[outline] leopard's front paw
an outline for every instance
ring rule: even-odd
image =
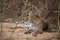
[[[36,37],[38,35],[35,33],[31,35],[35,36],[33,37]]]
[[[26,32],[23,34],[30,34],[30,32]]]

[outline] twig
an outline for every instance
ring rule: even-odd
[[[15,29],[17,26],[17,24],[20,22],[18,22],[12,32],[8,40],[10,40],[12,37],[14,33]]]
[[[2,40],[2,36],[3,28],[2,23],[0,21],[0,30],[1,28],[0,35],[0,36]]]
[[[20,17],[21,19],[24,14],[24,11],[28,3],[28,0],[26,0],[25,5],[23,8],[21,12],[22,12],[22,15]],[[11,35],[8,40],[12,40],[11,39],[14,33],[15,29],[17,26],[17,24],[20,22],[18,22],[12,32]]]

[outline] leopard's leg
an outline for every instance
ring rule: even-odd
[[[35,29],[35,32],[31,35],[36,36],[39,34],[42,34],[43,33],[42,28],[38,28],[36,31]]]
[[[30,29],[23,34],[29,34],[33,32],[35,30]]]

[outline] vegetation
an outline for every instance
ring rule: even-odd
[[[59,14],[59,22],[58,20],[59,28],[60,31],[60,4],[59,2],[59,7],[58,8],[59,12],[58,16]]]
[[[14,0],[3,0],[0,3],[1,4],[1,8],[0,11],[2,11],[0,12],[0,22],[3,22],[5,19],[7,19],[7,18],[15,18],[14,21],[17,17],[19,19],[23,18],[26,13],[24,13],[28,7],[28,3],[31,2],[31,4],[35,5],[33,7],[35,7],[35,8],[33,8],[33,11],[35,12],[35,11],[37,11],[37,12],[40,11],[40,8],[39,7],[40,7],[40,5],[43,5],[44,6],[43,4],[40,4],[40,1],[37,1],[37,0],[19,0],[18,1],[16,0],[14,1]],[[54,11],[53,9],[57,8],[57,7],[54,8],[52,6],[55,5],[52,3],[52,1],[44,1],[44,0],[42,0],[44,4],[46,2],[46,5],[45,6],[47,6],[47,8],[46,9],[50,9],[49,11],[51,12],[51,11]],[[59,9],[59,21],[58,21],[59,30],[60,30],[60,3],[59,3],[59,8],[58,8]],[[0,23],[0,35],[2,35],[3,26],[2,26],[2,23]],[[15,29],[13,31],[10,37],[8,40],[11,40],[12,35],[13,36]],[[47,10],[47,12],[45,11],[43,14],[45,14],[41,16],[45,16],[48,11],[48,10]],[[31,38],[29,38],[25,40],[32,40]],[[55,4],[56,1],[53,0]],[[47,6],[48,4],[49,6]],[[50,8],[48,8],[50,6]],[[35,10],[36,8],[37,10]],[[42,9],[44,11],[44,9]],[[47,3],[49,3],[47,4]],[[39,4],[37,5],[37,4]],[[35,1],[35,2],[34,1]],[[38,2],[39,2],[39,3]],[[2,4],[1,3],[2,3]],[[31,9],[32,10],[32,9]],[[38,10],[38,11],[37,10]],[[57,16],[56,16],[57,17]]]
[[[59,17],[58,15],[59,19],[58,21],[59,33],[58,40],[60,40],[60,0],[59,3],[57,4],[59,4],[58,8],[59,14],[58,12]]]

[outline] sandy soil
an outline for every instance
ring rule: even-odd
[[[12,23],[3,23],[3,28],[2,39],[0,39],[1,40],[8,40],[9,38],[12,40],[57,40],[58,32],[43,32],[43,34],[39,34],[35,37],[31,35],[33,34],[24,34],[25,31],[27,31],[27,29],[19,28],[15,29],[16,30],[14,31],[13,35],[11,35],[13,30],[15,30],[13,29],[11,29],[11,27],[15,27],[16,24]],[[11,37],[12,38],[10,38],[10,37]]]

